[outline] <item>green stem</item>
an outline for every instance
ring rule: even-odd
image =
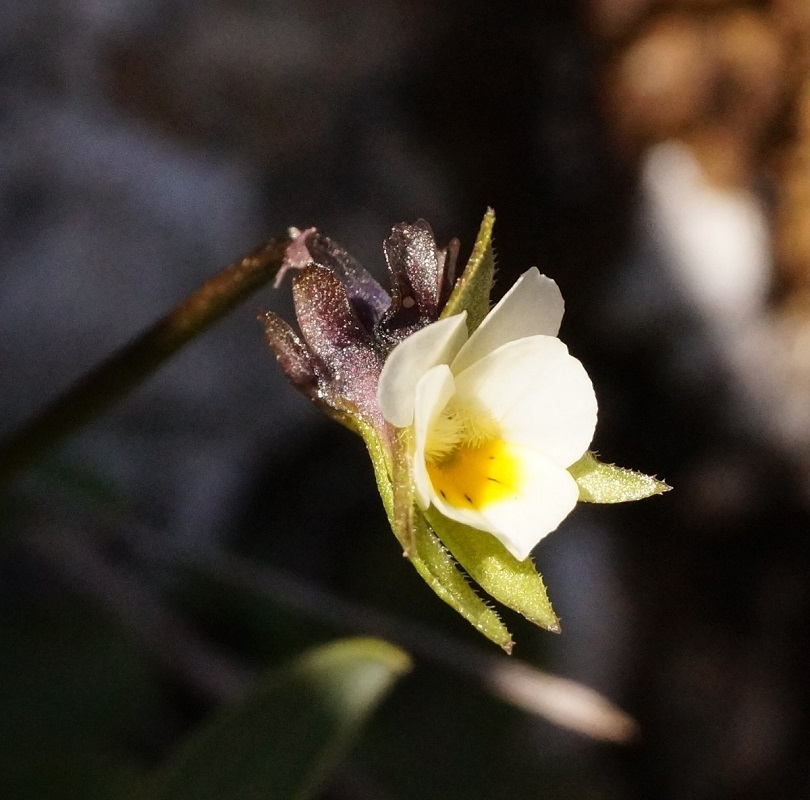
[[[28,467],[59,442],[114,405],[158,369],[166,360],[262,286],[275,277],[281,267],[289,239],[279,236],[218,273],[154,325],[78,380],[73,386],[38,413],[35,417],[0,444],[0,484],[6,482]]]

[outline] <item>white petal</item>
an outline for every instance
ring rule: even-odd
[[[385,419],[397,427],[407,427],[412,423],[416,385],[424,374],[435,365],[450,362],[466,340],[466,311],[429,325],[410,336],[394,348],[388,357],[380,375],[378,386],[377,401]]]
[[[492,310],[462,348],[451,365],[456,374],[507,342],[534,335],[557,336],[564,311],[564,302],[556,282],[539,273],[536,267],[525,272]]]
[[[565,345],[556,338],[548,336],[533,336],[504,345],[456,376],[456,393],[461,404],[468,402],[481,408],[500,426],[500,436],[505,440],[530,447],[546,455],[562,467],[568,467],[584,454],[592,440],[597,418],[597,405],[592,383],[581,363],[569,354]]]
[[[425,449],[428,433],[441,412],[454,392],[454,380],[448,365],[440,364],[425,373],[417,385],[415,393],[414,420],[414,438],[415,450],[413,460],[413,475],[416,501],[421,508],[426,509],[430,505],[431,491],[431,484],[426,470]]]
[[[576,505],[579,493],[576,483],[569,473],[542,454],[530,449],[511,445],[521,464],[522,479],[519,493],[514,496],[490,503],[478,510],[453,506],[447,503],[431,488],[431,499],[436,508],[447,517],[492,534],[519,560],[525,559],[536,544],[546,535],[556,529]]]

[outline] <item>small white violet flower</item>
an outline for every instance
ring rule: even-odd
[[[573,509],[579,497],[579,486],[567,469],[585,454],[593,437],[597,415],[597,404],[592,383],[582,365],[557,337],[565,305],[556,283],[533,268],[526,271],[468,339],[465,313],[444,318],[419,330],[398,344],[387,358],[379,379],[377,399],[384,418],[396,427],[413,427],[413,476],[416,502],[425,511],[431,504],[446,517],[493,535],[519,560],[524,560],[542,537],[554,530]]]
[[[291,382],[334,419],[358,433],[366,443],[390,526],[406,557],[433,591],[484,635],[510,653],[514,641],[495,608],[478,594],[479,590],[547,631],[561,630],[541,576],[528,554],[536,543],[562,521],[577,502],[612,503],[636,500],[667,491],[668,487],[656,478],[598,461],[588,449],[595,428],[597,408],[592,385],[582,366],[556,337],[565,307],[555,282],[529,269],[492,312],[488,307],[494,278],[493,211],[487,210],[467,264],[456,272],[457,239],[440,248],[425,220],[395,225],[383,245],[391,281],[387,291],[340,246],[313,229],[296,232],[287,252],[283,271],[294,271],[292,287],[298,330],[270,311],[262,316],[267,341]]]

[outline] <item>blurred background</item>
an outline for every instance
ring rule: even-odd
[[[581,507],[534,552],[564,630],[556,637],[507,616],[519,658],[597,689],[634,716],[642,733],[631,745],[597,743],[506,705],[451,669],[424,661],[398,686],[324,794],[324,799],[624,798],[802,798],[810,796],[810,519],[810,5],[804,0],[526,0],[513,3],[321,0],[18,0],[0,5],[0,370],[4,385],[0,434],[8,434],[85,371],[185,297],[209,276],[289,226],[318,226],[384,281],[382,242],[395,222],[426,218],[441,242],[460,236],[465,259],[487,205],[495,209],[500,294],[531,264],[557,280],[568,305],[561,336],[592,374],[601,406],[595,446],[605,460],[664,477],[676,490],[630,507]],[[433,595],[404,560],[386,524],[362,442],[324,419],[285,383],[254,318],[260,307],[291,315],[288,286],[263,291],[186,349],[127,399],[5,490],[0,508],[0,793],[7,798],[106,798],[159,760],[252,673],[343,632],[336,626],[244,588],[226,570],[188,570],[187,554],[228,552],[305,579],[316,601],[326,591],[485,650],[490,646]]]

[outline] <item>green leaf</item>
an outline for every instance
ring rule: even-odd
[[[414,505],[410,462],[409,431],[400,431],[389,448],[380,439],[374,427],[356,418],[351,427],[364,438],[372,462],[379,491],[391,526],[406,555],[420,575],[437,595],[486,637],[510,653],[513,645],[511,635],[497,613],[473,589],[450,555],[428,526],[421,512]]]
[[[559,621],[553,610],[543,581],[530,558],[523,561],[517,560],[494,536],[449,519],[438,512],[434,507],[426,513],[427,520],[436,533],[459,563],[483,590],[499,602],[517,612],[544,629],[554,632],[560,632]]]
[[[153,777],[145,791],[137,794],[138,800],[303,800],[315,796],[350,747],[365,721],[398,678],[410,670],[410,660],[403,651],[383,641],[371,639],[348,639],[309,651],[288,666],[265,675],[248,695],[193,735]]]
[[[467,327],[470,334],[477,328],[490,310],[490,297],[494,281],[495,259],[492,243],[492,232],[495,220],[495,215],[493,209],[488,209],[482,221],[476,241],[468,263],[455,285],[441,316],[443,318],[467,311]]]
[[[600,503],[618,503],[638,500],[668,491],[672,488],[654,477],[616,466],[599,462],[591,451],[587,451],[583,457],[568,469],[579,486],[579,500],[583,502]]]

